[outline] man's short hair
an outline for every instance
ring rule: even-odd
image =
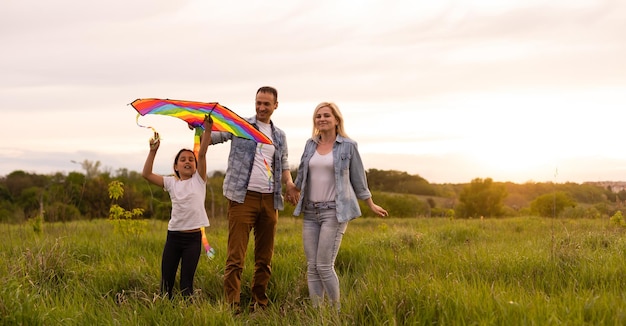
[[[276,103],[278,99],[277,96],[277,91],[274,87],[268,86],[263,86],[258,89],[256,94],[261,93],[268,93],[273,94],[274,98]]]

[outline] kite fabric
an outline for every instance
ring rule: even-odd
[[[204,127],[203,123],[206,115],[210,115],[213,120],[213,124],[212,131],[228,132],[238,137],[243,138],[250,139],[262,144],[272,144],[271,139],[257,129],[246,120],[235,113],[226,107],[216,102],[199,102],[179,100],[149,98],[147,99],[137,99],[130,104],[138,112],[137,119],[138,126],[149,128],[156,132],[153,127],[140,125],[138,121],[139,117],[148,114],[153,114],[171,116],[184,120],[191,127],[195,128],[194,143],[194,152],[198,152],[200,136]]]

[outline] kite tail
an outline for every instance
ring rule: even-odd
[[[194,145],[193,150],[196,158],[198,158],[198,155],[200,147],[200,137],[202,136],[203,130],[202,128],[198,127],[195,128],[194,141]]]
[[[195,128],[194,141],[194,149],[193,149],[196,159],[198,158],[198,153],[199,153],[201,137],[202,137],[204,131],[203,127],[197,127]],[[212,112],[213,112],[213,108],[209,113],[208,115],[205,115],[205,120],[207,116],[210,117]]]
[[[203,227],[201,228],[202,238],[202,242],[206,252],[207,256],[209,259],[213,259],[215,254],[215,250],[210,246],[206,237],[205,227]]]
[[[147,128],[151,129],[154,133],[157,133],[155,129],[154,128],[150,126],[146,126],[139,124],[139,117],[142,116],[138,113],[136,117],[136,124],[140,127]]]

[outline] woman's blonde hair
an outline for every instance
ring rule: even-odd
[[[326,107],[330,108],[333,115],[337,121],[336,129],[336,133],[342,137],[349,138],[346,133],[344,129],[344,120],[340,110],[336,104],[331,102],[322,102],[316,106],[314,111],[312,121],[313,119],[313,126],[312,139],[317,142],[319,139],[320,131],[316,128],[315,123],[315,119],[318,112],[321,108]]]

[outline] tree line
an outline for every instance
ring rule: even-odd
[[[367,175],[370,188],[377,203],[384,207],[395,217],[433,217],[466,218],[493,217],[531,215],[550,217],[598,218],[612,215],[621,210],[626,197],[626,190],[615,193],[609,189],[592,184],[533,182],[518,184],[507,182],[495,182],[489,178],[477,178],[466,184],[432,184],[418,175],[411,175],[402,171],[369,169]],[[19,223],[40,215],[46,222],[66,222],[74,220],[108,218],[113,200],[109,195],[108,187],[113,181],[120,182],[123,187],[123,196],[115,200],[115,204],[129,210],[140,207],[144,212],[143,218],[168,220],[171,208],[168,194],[161,188],[151,185],[142,178],[139,172],[120,169],[114,172],[100,170],[100,163],[86,160],[81,163],[84,172],[57,173],[44,175],[18,170],[0,178],[0,222]],[[207,179],[206,209],[212,218],[225,218],[228,202],[222,195],[222,186],[225,175],[224,171],[214,171]],[[290,216],[295,208],[288,203],[281,215]],[[374,216],[362,202],[363,217]],[[294,179],[296,173],[292,168]]]

